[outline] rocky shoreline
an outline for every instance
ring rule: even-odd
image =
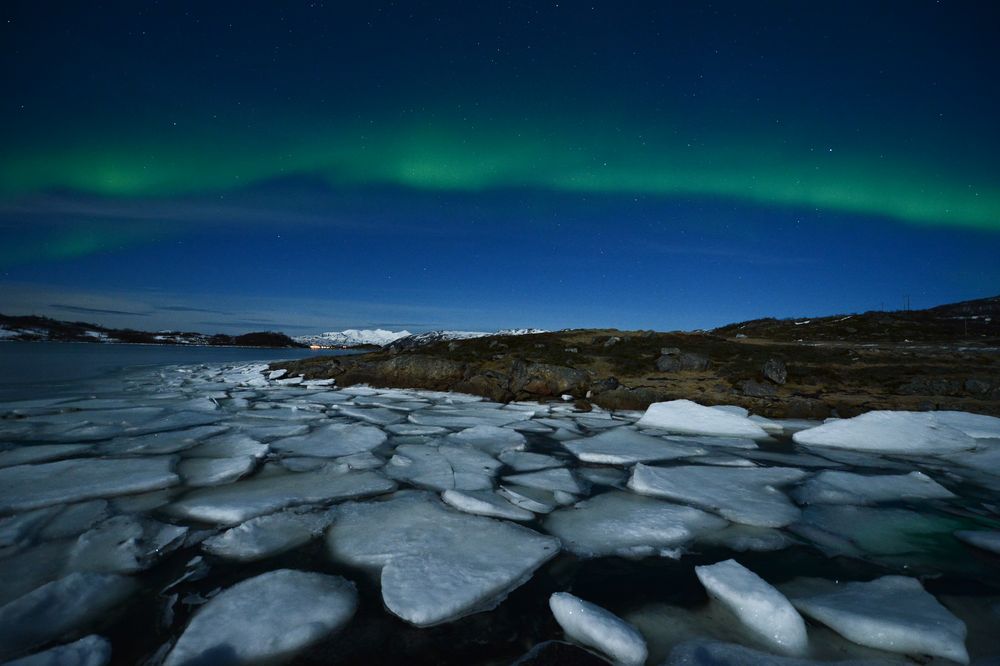
[[[321,357],[272,364],[271,368],[309,379],[334,379],[339,386],[362,384],[387,388],[415,388],[464,392],[501,402],[517,400],[572,400],[584,411],[592,404],[606,409],[627,410],[644,409],[653,402],[684,398],[708,405],[739,405],[766,417],[822,419],[831,416],[849,417],[875,409],[910,410],[958,410],[1000,416],[1000,339],[992,336],[975,339],[922,340],[790,340],[753,338],[731,332],[668,333],[587,329],[511,337],[495,337],[437,343],[406,351],[389,349],[357,356]]]

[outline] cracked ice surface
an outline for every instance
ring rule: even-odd
[[[689,553],[712,552],[714,561],[750,557],[766,580],[775,580],[768,557],[807,562],[809,572],[852,586],[871,565],[929,579],[941,572],[960,579],[947,604],[979,584],[984,605],[964,614],[970,656],[987,659],[996,624],[987,605],[1000,594],[988,573],[997,545],[1000,442],[994,418],[948,411],[927,416],[901,413],[820,423],[763,419],[737,407],[707,408],[685,400],[663,403],[643,412],[576,411],[574,404],[493,403],[474,396],[430,391],[336,386],[284,376],[268,379],[261,364],[165,366],[133,372],[102,389],[73,397],[0,403],[0,656],[108,660],[104,638],[71,643],[94,631],[115,642],[123,629],[112,610],[141,588],[142,618],[156,616],[162,626],[143,626],[142,655],[113,653],[122,663],[156,658],[178,663],[217,654],[225,640],[245,643],[247,659],[279,661],[319,640],[321,651],[338,649],[337,627],[389,611],[418,628],[496,609],[484,625],[498,624],[498,632],[541,631],[532,642],[576,639],[623,661],[637,659],[639,642],[623,634],[622,653],[593,628],[629,626],[634,604],[656,599],[683,614],[690,601],[670,591],[692,587]],[[805,664],[809,658],[890,660],[895,646],[874,643],[851,630],[879,598],[870,582],[860,603],[826,600],[826,627],[806,626],[808,652],[797,655],[803,636],[781,599],[832,593],[830,588],[797,595],[775,589],[748,571],[719,570],[722,564],[698,569],[719,610],[697,611],[711,630],[674,627],[669,648],[715,640],[701,652],[667,649],[648,623],[635,622],[652,664],[681,657],[699,663],[716,653],[736,659]],[[910,611],[885,614],[908,652],[962,661],[964,642],[955,622],[933,610],[937,628],[926,632],[923,613],[951,578],[928,589],[895,591],[916,601]],[[376,600],[361,601],[362,616],[334,621],[310,595],[330,583],[340,604],[355,593],[344,578],[293,571],[267,579],[288,561],[353,578],[374,572]],[[600,603],[556,603],[578,615],[559,622],[510,623],[524,613],[524,594],[547,595],[563,588]],[[306,598],[288,617],[305,623],[288,631],[263,600],[271,593]],[[785,618],[779,642],[752,630],[762,616]],[[608,587],[589,587],[610,572]],[[358,641],[365,629],[343,633]]]

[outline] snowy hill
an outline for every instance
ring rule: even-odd
[[[396,349],[409,349],[441,341],[470,339],[491,336],[515,336],[548,332],[541,329],[526,328],[524,329],[502,329],[496,332],[456,331],[443,330],[426,332],[403,337],[393,342],[389,346]]]
[[[413,335],[408,331],[391,331],[383,329],[369,330],[347,329],[342,331],[328,332],[313,336],[299,336],[295,338],[296,341],[307,345],[325,347],[350,347],[368,345],[384,346],[397,340]]]

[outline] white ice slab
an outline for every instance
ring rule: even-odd
[[[89,453],[95,448],[91,445],[71,444],[41,444],[22,446],[0,452],[0,467],[4,467],[45,462],[73,457]]]
[[[521,451],[507,451],[499,455],[499,460],[509,467],[518,472],[523,472],[534,471],[563,466],[565,463],[561,460],[552,456],[544,454]]]
[[[560,505],[551,491],[508,484],[504,484],[497,490],[498,494],[516,506],[535,513],[549,513]]]
[[[258,459],[262,458],[270,451],[268,446],[241,432],[233,432],[211,438],[184,452],[185,457],[226,458],[249,456]]]
[[[192,448],[207,438],[221,434],[228,430],[227,426],[207,425],[188,429],[154,433],[131,437],[121,437],[101,446],[102,453],[106,455],[158,455],[174,453]]]
[[[756,423],[746,417],[721,410],[703,406],[688,400],[675,400],[651,404],[637,424],[640,427],[660,428],[674,433],[731,437],[748,437],[754,439],[763,439],[769,435]]]
[[[757,575],[734,560],[727,560],[713,565],[695,567],[695,573],[711,597],[719,602],[737,617],[749,630],[756,637],[779,651],[798,655],[807,649],[808,641],[805,622],[785,596]]]
[[[526,445],[526,439],[522,434],[514,430],[491,425],[480,425],[464,429],[445,438],[447,443],[462,446],[471,446],[481,450],[493,456],[497,456],[505,452],[522,451]]]
[[[256,464],[256,458],[249,456],[234,458],[192,458],[181,460],[178,464],[177,471],[184,480],[185,485],[196,487],[218,485],[232,482],[249,474],[254,468]]]
[[[635,627],[605,609],[565,592],[558,592],[550,595],[549,606],[556,620],[570,639],[597,650],[612,659],[614,663],[626,666],[641,666],[645,663],[648,653],[645,640]]]
[[[287,507],[308,504],[318,504],[385,493],[395,489],[397,484],[375,472],[343,472],[327,467],[313,472],[291,473],[253,478],[227,485],[193,491],[166,508],[169,513],[193,520],[229,525],[241,523],[257,516],[275,512]]]
[[[941,424],[961,431],[974,438],[1000,438],[1000,418],[993,416],[955,411],[936,411],[931,413],[935,421]]]
[[[811,478],[793,492],[793,496],[800,504],[847,504],[862,505],[907,499],[947,499],[956,496],[925,474],[917,471],[900,475],[864,475],[847,472],[826,470]]]
[[[869,647],[903,654],[938,656],[965,664],[970,660],[965,646],[966,630],[964,623],[952,614],[924,589],[917,579],[900,576],[885,576],[869,582],[856,582],[841,584],[836,591],[812,596],[791,599],[797,608],[812,618],[828,626],[853,642]]]
[[[353,419],[380,426],[386,426],[394,424],[398,424],[406,420],[406,414],[399,411],[396,411],[382,407],[358,407],[346,405],[339,406],[339,414],[349,417]]]
[[[66,571],[130,574],[150,568],[160,559],[181,545],[188,531],[187,527],[165,524],[155,520],[128,515],[119,515],[105,520],[79,536],[70,551]]]
[[[563,442],[563,446],[581,461],[590,463],[616,465],[629,465],[640,462],[662,461],[704,454],[706,450],[699,447],[675,442],[662,438],[645,435],[630,428],[623,427],[611,430],[607,430],[595,436]]]
[[[24,465],[0,469],[0,513],[27,510],[62,503],[68,503],[89,499],[136,493],[168,487],[179,483],[179,477],[173,472],[174,460],[171,456],[119,459],[77,459],[34,465]]]
[[[348,504],[341,507],[338,518],[327,534],[327,548],[334,559],[353,566],[381,569],[382,600],[391,612],[416,626],[429,626],[495,607],[511,591],[528,580],[535,569],[559,551],[559,541],[511,523],[461,513],[446,507],[434,496],[423,493],[406,493],[388,501]]]
[[[0,608],[0,659],[11,658],[70,633],[83,630],[96,621],[103,619],[133,592],[135,585],[133,579],[113,574],[74,573],[47,584]]]
[[[792,468],[742,468],[691,466],[663,468],[637,464],[628,483],[629,488],[641,494],[688,503],[717,513],[734,522],[764,527],[781,527],[797,520],[800,512],[777,487],[795,482],[807,475],[804,471]]]
[[[284,569],[265,573],[232,586],[211,599],[194,616],[164,662],[164,666],[184,666],[192,664],[227,663],[237,664],[285,662],[302,650],[339,630],[351,620],[357,607],[357,594],[354,584],[341,577]]]
[[[389,477],[421,487],[440,491],[452,489],[465,490],[476,490],[491,489],[493,485],[493,477],[502,464],[487,454],[475,448],[452,446],[400,445],[383,470]]]
[[[430,408],[411,413],[408,418],[410,422],[419,425],[436,426],[452,428],[468,428],[483,425],[501,426],[527,420],[532,417],[530,413],[513,410],[505,410],[489,408],[478,408],[474,407],[447,410],[435,408]]]
[[[267,558],[290,550],[308,542],[317,537],[330,525],[336,514],[335,510],[313,511],[304,511],[292,509],[251,519],[220,534],[209,538],[202,542],[201,548],[211,554],[228,559],[240,561],[249,561]]]
[[[110,662],[112,651],[111,643],[99,636],[91,635],[69,644],[57,646],[41,652],[9,662],[5,666],[104,666]]]
[[[375,449],[386,441],[387,435],[378,428],[370,425],[333,423],[320,427],[306,435],[281,439],[271,442],[270,447],[274,450],[296,455],[320,457],[339,457]]]
[[[534,514],[530,511],[516,506],[509,501],[492,490],[467,491],[445,490],[442,494],[442,500],[447,504],[463,512],[490,517],[522,521],[533,520]]]
[[[511,475],[503,478],[506,483],[552,491],[560,491],[577,495],[586,494],[588,488],[586,483],[576,477],[568,468],[553,468],[544,470]]]
[[[964,432],[939,421],[932,412],[872,411],[853,418],[831,421],[819,426],[798,432],[793,435],[793,440],[800,445],[842,448],[866,451],[911,454],[943,454],[972,449],[977,446],[976,440]]]
[[[567,549],[581,557],[595,557],[615,555],[630,556],[645,556],[669,552],[682,546],[699,536],[726,527],[727,521],[697,509],[624,492],[614,491],[599,495],[576,506],[555,511],[546,518],[544,525],[546,531],[560,538]]]

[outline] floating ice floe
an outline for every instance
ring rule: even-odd
[[[74,457],[86,454],[92,451],[94,447],[90,445],[80,444],[39,444],[37,445],[26,445],[0,452],[0,467],[7,467],[25,464],[32,464]]]
[[[230,525],[244,522],[254,517],[274,512],[290,506],[324,503],[386,493],[395,489],[396,483],[374,472],[344,472],[326,467],[313,472],[288,473],[257,477],[227,485],[196,490],[182,497],[166,508],[170,514],[198,521]]]
[[[552,491],[560,491],[576,495],[585,494],[588,488],[585,483],[576,477],[571,470],[564,468],[552,468],[538,471],[516,474],[503,477],[505,483],[518,485]]]
[[[516,506],[535,513],[549,513],[559,506],[559,502],[551,491],[509,484],[501,486],[498,490],[498,494]]]
[[[0,659],[8,659],[68,634],[86,629],[88,625],[105,618],[135,590],[135,582],[127,577],[112,574],[74,573],[46,584],[16,600],[0,607]]]
[[[256,464],[256,458],[249,456],[232,458],[190,458],[182,460],[178,463],[177,470],[186,485],[196,487],[218,485],[232,482],[249,474],[254,468]]]
[[[177,484],[180,480],[173,470],[175,460],[172,456],[116,459],[76,459],[33,465],[22,465],[0,469],[0,513],[7,513],[90,499],[136,493],[168,487]]]
[[[336,510],[309,511],[290,509],[251,519],[220,534],[209,538],[202,542],[201,546],[204,551],[223,558],[240,561],[249,561],[267,558],[285,552],[310,541],[320,535],[334,519],[336,514]]]
[[[1000,418],[993,416],[956,411],[936,411],[930,413],[935,421],[946,426],[959,430],[974,438],[1000,438]]]
[[[636,425],[643,428],[659,428],[673,433],[733,437],[748,437],[754,439],[763,439],[769,436],[760,425],[743,416],[701,405],[688,400],[676,400],[651,404]]]
[[[892,575],[879,578],[870,582],[855,582],[838,585],[836,591],[792,599],[793,603],[801,612],[826,625],[851,641],[869,647],[903,654],[938,656],[964,664],[970,661],[965,647],[966,629],[965,624],[946,609],[913,578]]]
[[[959,530],[954,533],[954,536],[963,542],[981,549],[1000,555],[1000,531],[972,530]]]
[[[465,490],[478,490],[491,489],[493,485],[493,477],[503,464],[478,449],[454,446],[402,445],[397,447],[395,453],[383,470],[389,477],[421,487],[440,491],[452,489]]]
[[[699,539],[699,543],[724,547],[737,552],[763,552],[781,550],[794,544],[794,540],[778,529],[737,524],[733,524],[721,530],[707,534]]]
[[[353,419],[380,426],[386,426],[394,424],[398,424],[405,421],[407,417],[405,413],[382,407],[360,407],[343,405],[339,407],[339,414]]]
[[[535,517],[531,511],[518,507],[492,490],[472,490],[468,491],[446,490],[442,494],[442,500],[447,504],[463,512],[490,517],[514,520],[531,520]]]
[[[548,516],[544,523],[545,530],[560,538],[567,549],[581,557],[597,557],[614,555],[629,556],[645,556],[657,554],[673,555],[675,550],[702,535],[721,529],[727,525],[727,521],[698,509],[613,490],[569,508],[560,509]]]
[[[645,641],[636,628],[603,608],[565,592],[558,592],[550,595],[549,606],[554,616],[568,638],[595,649],[611,658],[616,663],[625,666],[640,666],[645,663],[648,653]]]
[[[409,423],[401,423],[387,426],[386,430],[392,434],[404,436],[429,436],[442,434],[446,434],[450,431],[446,428],[438,426],[428,426]]]
[[[638,462],[662,461],[704,454],[706,450],[696,446],[684,444],[642,434],[630,428],[618,428],[605,431],[595,436],[563,442],[563,446],[583,462],[616,465],[629,465]]]
[[[69,553],[67,571],[129,574],[149,568],[161,558],[182,544],[189,528],[166,524],[151,519],[125,515],[119,515],[105,520],[79,536]]]
[[[526,440],[522,434],[512,429],[488,425],[481,425],[464,429],[459,432],[446,436],[445,441],[450,444],[472,446],[494,456],[500,455],[506,452],[522,451],[526,445]]]
[[[518,472],[522,472],[535,471],[550,468],[563,466],[564,462],[558,458],[544,454],[521,451],[505,451],[499,455],[499,460],[509,467]]]
[[[866,451],[911,454],[943,454],[972,449],[977,446],[976,440],[968,434],[937,419],[934,412],[880,411],[870,411],[854,418],[831,421],[819,426],[797,432],[793,436],[793,440],[800,445],[852,449]]]
[[[436,497],[420,492],[409,492],[385,501],[347,504],[341,507],[337,520],[328,531],[327,546],[332,558],[352,566],[380,569],[383,602],[392,613],[417,626],[429,626],[495,607],[514,589],[527,581],[536,568],[559,552],[559,541],[514,524],[457,512],[444,506]]]
[[[752,634],[772,647],[786,653],[798,654],[804,652],[808,644],[805,622],[785,596],[754,573],[732,559],[712,565],[695,567],[696,574],[710,596],[728,609],[749,629]]]
[[[689,466],[663,468],[647,466],[640,463],[633,470],[627,487],[641,494],[688,503],[717,513],[734,522],[764,527],[781,527],[796,521],[801,513],[776,486],[786,485],[802,479],[807,473],[793,468],[744,468]]]
[[[378,428],[371,425],[334,423],[320,427],[305,435],[280,439],[270,443],[270,447],[274,450],[297,455],[319,457],[339,457],[372,450],[384,443],[387,438],[386,434]]]
[[[354,584],[341,577],[286,569],[268,572],[236,584],[220,593],[198,610],[165,660],[164,666],[184,666],[192,664],[227,664],[270,663],[287,660],[302,650],[339,630],[351,620],[357,607],[357,594]]]
[[[105,455],[158,455],[174,453],[189,449],[195,446],[205,439],[228,431],[228,426],[208,425],[182,430],[154,433],[132,437],[122,437],[101,445],[101,452]]]
[[[876,556],[911,555],[922,552],[928,553],[928,543],[940,547],[952,542],[947,536],[962,527],[963,523],[956,519],[898,508],[876,508],[845,505],[814,505],[803,510],[801,520],[790,527],[792,531],[812,541],[829,553],[856,556],[867,554]]]
[[[956,496],[925,474],[917,471],[900,475],[865,475],[848,472],[826,470],[808,480],[791,494],[800,504],[844,504],[863,505],[907,499],[947,499]]]
[[[502,426],[527,420],[532,417],[531,413],[518,411],[476,407],[447,410],[431,408],[412,413],[407,417],[410,422],[418,425],[446,427],[451,428],[467,428],[485,425]]]
[[[57,646],[41,652],[6,663],[6,666],[104,666],[110,662],[112,651],[111,645],[105,638],[95,635],[91,635],[69,644]]]
[[[682,642],[673,647],[667,659],[661,666],[885,666],[885,660],[814,661],[807,659],[766,653],[741,645],[719,641],[696,639]]]

